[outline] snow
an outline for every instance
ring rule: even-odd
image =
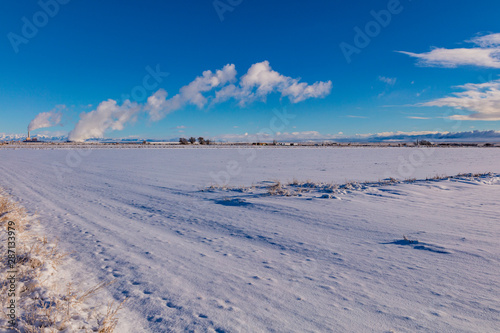
[[[498,206],[500,150],[493,148],[414,149],[404,148],[268,148],[126,149],[100,149],[81,151],[61,149],[0,149],[0,184],[29,210],[39,215],[49,237],[59,238],[61,248],[73,252],[73,279],[97,281],[118,279],[108,290],[117,301],[130,296],[118,332],[163,332],[167,331],[224,332],[361,332],[365,331],[430,332],[495,332],[500,326],[500,260]],[[312,191],[301,196],[268,196],[259,186],[294,180],[342,184],[348,181],[377,181],[390,177],[404,179],[491,171],[493,175],[477,178],[468,177],[357,187],[339,194],[328,194]],[[236,190],[205,190],[208,185],[235,186]]]

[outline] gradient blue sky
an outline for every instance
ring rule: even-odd
[[[50,111],[58,105],[64,105],[62,125],[36,132],[68,133],[73,129],[82,112],[92,111],[100,102],[110,99],[119,101],[144,79],[146,66],[159,67],[170,74],[159,86],[172,96],[206,70],[217,70],[234,63],[239,77],[253,64],[267,60],[273,69],[283,75],[312,84],[318,81],[333,81],[329,96],[292,103],[277,93],[268,95],[266,102],[256,101],[243,107],[233,100],[201,109],[193,105],[183,107],[158,121],[151,121],[144,113],[120,131],[106,131],[106,137],[124,137],[171,138],[189,135],[215,137],[231,134],[255,133],[269,125],[273,109],[285,107],[296,116],[285,130],[291,132],[317,131],[325,136],[341,132],[345,135],[399,131],[444,131],[499,130],[500,122],[496,120],[466,120],[459,122],[445,118],[459,113],[451,106],[418,106],[459,92],[458,85],[494,82],[499,78],[500,67],[478,63],[443,64],[443,59],[435,62],[396,52],[405,51],[420,54],[431,51],[433,47],[450,49],[473,48],[479,44],[465,42],[476,37],[500,32],[500,3],[494,0],[476,1],[445,1],[401,0],[402,12],[393,16],[390,23],[347,63],[339,45],[343,42],[354,45],[355,27],[364,28],[373,18],[369,12],[386,9],[390,1],[278,1],[244,0],[225,14],[222,22],[211,0],[183,1],[118,1],[72,0],[59,7],[59,12],[25,44],[20,44],[17,54],[8,38],[9,33],[22,34],[23,16],[30,21],[41,8],[37,1],[4,1],[0,3],[0,133],[25,133],[29,123],[38,113]]]

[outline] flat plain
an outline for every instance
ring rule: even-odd
[[[121,317],[118,332],[164,332],[169,331],[220,332],[415,332],[493,332],[500,327],[500,249],[499,198],[500,150],[493,148],[242,148],[175,149],[105,149],[83,150],[53,149],[0,149],[0,186],[37,216],[49,237],[58,238],[61,246],[80,265],[71,272],[73,279],[118,280],[110,289],[110,296],[118,300],[129,297],[125,310],[136,315]],[[290,189],[302,189],[285,195],[271,195],[268,189],[279,182]],[[446,178],[461,173],[473,174]]]

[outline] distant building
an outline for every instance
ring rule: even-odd
[[[33,137],[33,139],[30,135],[30,131],[28,131],[28,136],[24,142],[38,142],[38,138],[37,137]]]

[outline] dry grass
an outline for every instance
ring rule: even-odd
[[[276,183],[267,187],[267,192],[269,195],[278,196],[290,196],[295,194],[288,189],[286,189],[284,185],[279,181],[280,180],[274,182]]]
[[[37,333],[58,332],[63,330],[87,332],[96,332],[110,333],[114,331],[118,323],[117,314],[126,300],[118,304],[110,303],[103,314],[99,314],[96,306],[89,306],[91,298],[115,281],[101,283],[84,292],[80,292],[70,283],[62,290],[53,279],[58,276],[60,266],[68,255],[60,250],[57,242],[52,243],[44,236],[37,235],[33,229],[36,222],[27,214],[24,208],[11,200],[0,192],[0,253],[7,253],[7,233],[8,221],[15,221],[16,255],[16,281],[17,327],[8,326],[7,303],[11,300],[8,296],[8,283],[7,279],[2,279],[0,285],[0,328],[18,332]],[[7,276],[8,262],[4,258],[0,263],[1,276]],[[75,325],[80,326],[76,330]]]
[[[336,184],[332,183],[316,183],[310,180],[305,181],[301,182],[293,178],[293,181],[287,184],[283,184],[277,180],[271,185],[266,187],[267,192],[269,195],[282,196],[296,196],[300,194],[306,193],[310,193],[314,191],[322,192],[327,193],[336,193],[341,189],[341,185]]]
[[[201,191],[208,191],[225,190],[230,190],[230,187],[229,187],[225,185],[211,184],[211,185],[206,187],[206,188],[201,189]]]
[[[428,176],[426,179],[427,180],[441,180],[450,178],[450,176],[442,175],[435,174],[437,175],[434,176],[429,178]]]
[[[408,178],[403,180],[399,180],[392,177],[374,182],[364,182],[360,183],[355,181],[347,181],[343,184],[328,183],[314,182],[310,180],[304,181],[300,181],[294,177],[292,181],[285,184],[278,180],[274,180],[271,185],[255,186],[248,187],[242,186],[238,187],[220,186],[212,185],[204,190],[214,191],[218,190],[227,191],[247,192],[257,190],[261,190],[272,196],[300,196],[307,193],[315,193],[344,194],[355,191],[361,191],[370,188],[400,184],[404,183],[408,184],[428,181],[441,180],[466,177],[472,179],[482,178],[494,175],[489,172],[487,173],[463,173],[455,176],[437,175],[424,179]]]
[[[494,175],[490,172],[486,172],[484,173],[460,173],[457,175],[451,178],[459,177],[476,178],[480,178]]]
[[[123,306],[127,299],[124,299],[122,302],[115,305],[115,301],[108,304],[106,314],[102,318],[98,319],[98,324],[99,326],[98,333],[113,333],[118,323],[117,313]]]
[[[221,191],[226,191],[243,192],[247,192],[255,189],[256,187],[255,185],[249,186],[242,186],[244,185],[238,186],[231,186],[225,185],[211,184],[211,185],[201,189],[199,190],[203,192],[208,191],[208,192]]]
[[[325,191],[330,193],[334,193],[339,189],[339,185],[338,184],[334,184],[333,183],[325,185],[324,190],[325,188]]]

